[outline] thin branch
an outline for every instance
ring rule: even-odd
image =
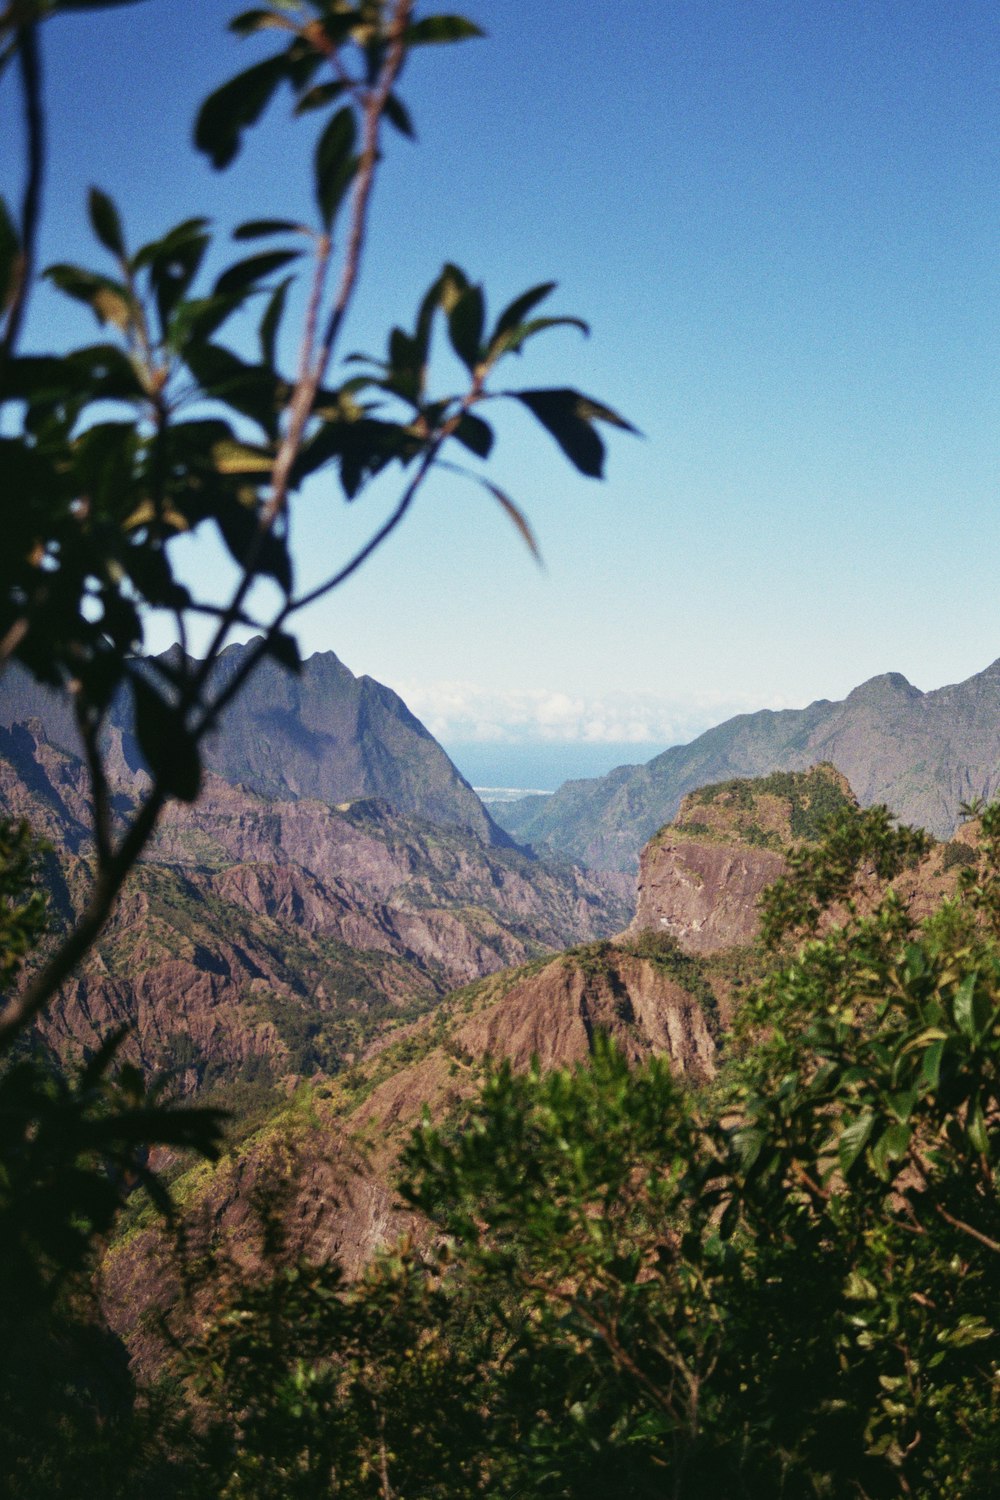
[[[324,582],[292,602],[286,612],[298,611],[315,602],[346,581],[368,558],[400,523],[411,505],[421,484],[427,476],[448,433],[443,431],[424,453],[417,472],[395,508],[386,521],[370,539],[339,571]]]
[[[987,1236],[972,1226],[952,1215],[939,1204],[934,1204],[936,1211],[948,1224],[971,1237],[995,1253],[1000,1254],[1000,1243]]]
[[[406,53],[405,36],[412,9],[412,0],[399,0],[390,30],[390,40],[378,84],[365,98],[363,144],[353,193],[347,246],[339,285],[322,343],[310,372],[297,384],[289,414],[289,423],[272,472],[272,493],[264,515],[269,525],[284,508],[291,472],[317,392],[324,378],[357,283],[366,233],[369,207],[379,156],[379,133],[386,105],[404,62]]]
[[[359,171],[355,184],[347,249],[341,280],[326,332],[322,354],[323,364],[319,374],[321,379],[333,350],[356,284],[364,243],[369,202],[379,155],[378,146],[379,130],[387,102],[404,63],[406,53],[405,34],[410,22],[413,0],[399,0],[390,30],[390,41],[377,88],[371,92],[366,102],[364,138]]]
[[[27,174],[22,202],[20,233],[21,246],[17,264],[14,293],[7,315],[7,325],[0,342],[0,363],[13,354],[23,321],[34,271],[45,161],[45,133],[42,101],[41,66],[36,22],[19,27],[17,49],[22,88],[24,119],[27,142]]]
[[[405,34],[410,18],[413,0],[399,0],[390,31],[390,43],[377,88],[371,91],[365,102],[364,142],[353,195],[345,260],[336,297],[319,351],[314,351],[315,333],[330,250],[329,237],[321,238],[301,349],[299,374],[290,400],[286,429],[272,469],[271,494],[261,516],[257,548],[252,548],[232,601],[223,614],[200,671],[195,674],[188,697],[188,706],[192,706],[206,683],[213,664],[256,577],[254,562],[261,543],[285,510],[293,466],[301,448],[305,431],[357,282],[378,158],[379,129],[386,104],[406,57]],[[393,527],[382,528],[376,546]],[[291,611],[287,607],[280,615],[282,622]]]

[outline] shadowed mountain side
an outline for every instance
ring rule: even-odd
[[[331,651],[310,657],[296,676],[269,659],[261,662],[223,716],[221,727],[202,747],[205,766],[230,784],[241,784],[265,797],[283,800],[313,798],[332,804],[368,797],[384,798],[397,810],[467,830],[486,843],[509,848],[513,841],[495,822],[440,746],[395,693],[368,677],[355,677]],[[7,728],[38,719],[52,745],[77,754],[80,745],[67,697],[41,687],[15,664],[5,674],[0,690],[0,726]],[[120,781],[135,773],[143,762],[133,734],[129,704],[123,696],[112,708],[108,728],[113,774]],[[239,669],[249,648],[236,644],[222,654],[212,681],[221,686]]]
[[[673,747],[643,766],[621,766],[603,778],[565,783],[555,794],[496,806],[495,814],[514,838],[595,868],[635,870],[643,843],[676,814],[684,795],[700,786],[732,778],[761,776],[777,770],[803,770],[819,761],[831,762],[846,776],[863,806],[884,801],[902,821],[924,827],[939,838],[950,838],[958,822],[960,804],[975,797],[992,798],[1000,789],[1000,660],[963,683],[923,693],[894,672],[870,679],[841,702],[818,701],[801,710],[763,711],[730,719],[684,746]]]

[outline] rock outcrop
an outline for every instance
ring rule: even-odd
[[[782,773],[758,780],[735,780],[702,788],[684,798],[678,817],[650,839],[641,856],[636,914],[629,929],[632,934],[650,930],[672,937],[685,952],[707,954],[753,942],[759,925],[758,906],[764,890],[786,870],[785,849],[818,833],[824,817],[841,806],[858,805],[846,780],[831,765],[821,765],[806,773]]]
[[[694,839],[672,838],[668,829],[645,847],[641,860],[636,915],[630,929],[634,932],[651,929],[673,938],[687,952],[703,954],[753,942],[759,925],[758,904],[763,891],[786,870],[785,860],[777,853],[740,844],[706,843]]]

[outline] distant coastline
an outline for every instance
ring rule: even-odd
[[[510,787],[487,787],[477,786],[473,789],[485,805],[512,802],[528,796],[553,796],[552,790]]]

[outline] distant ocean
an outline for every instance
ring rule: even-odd
[[[567,780],[602,776],[619,765],[645,763],[666,748],[662,743],[563,743],[547,742],[512,744],[496,742],[443,742],[445,749],[460,771],[486,801],[509,801],[521,796],[553,792]]]

